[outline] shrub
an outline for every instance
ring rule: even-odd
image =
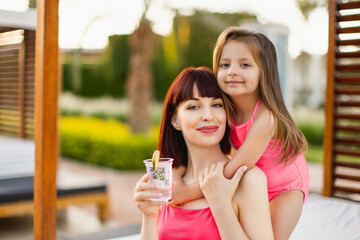
[[[320,146],[316,146],[312,145],[314,146],[309,146],[307,153],[305,153],[306,160],[309,162],[313,162],[320,163],[323,161],[323,148]]]
[[[126,124],[113,120],[107,120],[95,118],[77,117],[74,116],[70,117],[61,117],[60,131],[61,137],[61,152],[62,156],[71,158],[93,164],[104,166],[121,170],[127,170],[144,169],[143,160],[151,157],[153,152],[156,147],[159,131],[159,127],[154,127],[147,135],[132,135]],[[307,122],[302,121],[297,123],[300,129],[304,134],[309,144],[309,151],[307,158],[311,159],[311,151],[315,146],[315,149],[322,145],[323,135],[323,124],[319,123]],[[320,159],[321,152],[316,151],[315,159]]]
[[[113,120],[106,121],[94,118],[74,117],[62,117],[60,126],[61,138],[61,150],[62,156],[71,158],[94,164],[122,170],[144,169],[143,160],[151,157],[152,153],[155,149],[158,137],[158,128],[154,128],[146,135],[132,135],[126,125]]]
[[[299,128],[305,136],[308,142],[309,146],[313,145],[318,146],[322,146],[323,141],[324,127],[323,123],[315,122],[300,122],[297,124]]]

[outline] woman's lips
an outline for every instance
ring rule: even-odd
[[[217,131],[218,127],[219,126],[205,126],[203,127],[197,129],[197,130],[203,133],[208,133],[206,134],[210,133],[213,133]]]

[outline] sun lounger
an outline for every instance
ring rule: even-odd
[[[0,217],[6,217],[33,213],[33,190],[35,162],[34,158],[35,152],[34,142],[30,140],[20,139],[3,136],[0,136]],[[61,209],[70,205],[89,204],[97,204],[99,208],[100,218],[106,220],[108,213],[108,197],[106,191],[106,185],[103,183],[86,181],[89,183],[63,185],[61,181],[57,185],[57,208]]]
[[[19,178],[4,179],[0,180],[0,217],[6,217],[33,213],[33,177],[17,177]],[[103,221],[107,218],[108,208],[108,198],[106,192],[106,185],[102,184],[97,185],[93,185],[81,187],[62,188],[58,187],[57,190],[57,208],[60,209],[67,207],[68,205],[85,204],[92,204],[94,203],[98,205],[100,212],[100,217]]]

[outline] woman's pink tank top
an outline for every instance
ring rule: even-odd
[[[219,232],[210,208],[194,209],[185,209],[167,206],[168,205],[162,205],[159,216],[158,221],[158,230],[159,240],[203,240],[221,240]]]

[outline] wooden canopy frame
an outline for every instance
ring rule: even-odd
[[[58,49],[57,38],[57,19],[52,16],[48,10],[50,6],[45,3],[44,8],[38,8],[38,27],[36,35],[35,11],[31,10],[26,13],[17,13],[1,10],[0,39],[0,135],[13,137],[5,140],[11,156],[11,148],[18,144],[15,148],[22,153],[16,157],[11,157],[14,163],[8,164],[1,163],[3,167],[2,171],[2,177],[0,184],[5,184],[0,193],[0,218],[19,215],[35,213],[35,221],[39,221],[35,231],[43,235],[48,233],[40,232],[50,228],[41,225],[50,224],[56,226],[56,222],[50,221],[46,214],[51,214],[52,205],[53,197],[54,189],[58,195],[55,199],[56,209],[65,208],[69,205],[95,203],[99,208],[99,215],[102,221],[108,217],[108,199],[105,183],[66,187],[56,183],[56,165],[58,153],[57,115],[57,95],[59,82],[57,54]],[[33,153],[27,152],[27,148],[23,149],[25,141],[18,141],[14,138],[34,139],[34,99],[36,99],[36,135],[35,139],[36,157],[36,179],[33,183]],[[35,84],[35,72],[36,70],[36,97],[34,88]],[[48,235],[43,239],[51,239]],[[58,11],[53,9],[52,14]],[[37,69],[35,69],[35,56]],[[34,38],[38,35],[37,42]],[[8,156],[2,156],[4,160]],[[7,169],[10,173],[5,173]]]
[[[57,207],[62,208],[70,204],[97,203],[100,208],[100,217],[103,221],[107,218],[108,208],[108,197],[106,193],[106,188],[100,186],[100,190],[95,186],[81,190],[81,193],[73,193],[72,196],[60,196],[57,199],[57,189],[56,178],[57,160],[59,155],[58,132],[58,94],[60,90],[59,70],[58,23],[58,1],[50,0],[37,0],[37,19],[35,49],[35,130],[34,138],[35,142],[35,166],[34,189],[34,239],[39,240],[51,240],[56,239],[56,213]],[[31,212],[32,202],[24,202],[22,209],[27,212]],[[7,210],[14,209],[7,206]],[[16,209],[18,205],[13,205]]]
[[[50,0],[37,0],[37,18],[35,54],[35,167],[34,190],[34,239],[45,240],[51,240],[56,239],[56,204],[57,200],[56,187],[56,169],[58,154],[58,95],[59,89],[58,66],[58,1]]]
[[[349,23],[360,20],[360,1],[329,0],[329,46],[327,58],[327,82],[325,111],[324,148],[324,181],[323,196],[336,197],[360,201],[360,60],[360,39],[359,35],[353,35],[360,33],[360,26],[346,27],[345,23]]]

